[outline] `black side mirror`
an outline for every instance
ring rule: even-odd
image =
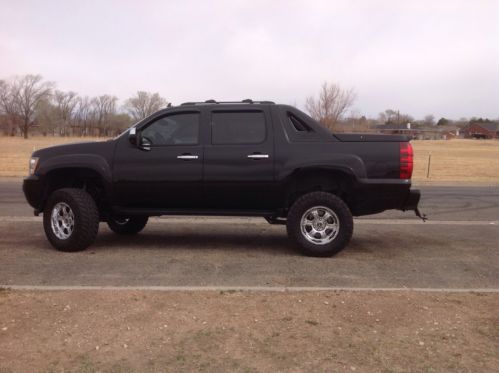
[[[138,144],[138,140],[137,142],[138,137],[137,135],[136,128],[134,127],[132,127],[129,132],[129,141],[132,145],[137,146]]]
[[[148,151],[152,150],[151,149],[151,145],[150,141],[146,138],[141,136],[139,131],[139,134],[134,126],[133,128],[130,129],[128,139],[129,137],[129,142],[134,146],[141,150]]]

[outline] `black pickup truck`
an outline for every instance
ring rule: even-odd
[[[332,133],[307,115],[296,108],[267,101],[218,102],[210,100],[205,102],[191,102],[161,110],[136,124],[116,138],[102,142],[91,142],[56,146],[36,151],[31,155],[29,176],[24,180],[23,190],[36,215],[43,213],[44,230],[49,241],[56,249],[64,251],[79,251],[91,245],[97,234],[100,221],[106,222],[112,231],[121,234],[136,234],[144,228],[150,216],[178,215],[261,216],[272,224],[286,224],[288,234],[304,254],[315,256],[331,256],[345,247],[352,237],[354,216],[378,213],[388,209],[414,210],[418,216],[419,191],[410,189],[413,164],[413,152],[409,137],[400,135],[346,134]]]

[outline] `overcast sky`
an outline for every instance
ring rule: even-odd
[[[323,81],[336,82],[346,88],[354,88],[358,95],[353,109],[358,113],[374,116],[389,107],[419,117],[429,114],[454,118],[477,116],[499,117],[499,1],[424,1],[143,1],[47,1],[0,0],[0,78],[29,73],[38,73],[57,83],[59,89],[76,91],[83,95],[113,94],[124,100],[138,90],[158,92],[173,103],[213,98],[229,100],[249,98],[270,100],[303,106],[306,96],[316,93]]]

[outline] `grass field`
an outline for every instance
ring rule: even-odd
[[[415,155],[415,163],[413,180],[417,182],[471,182],[499,184],[499,141],[495,140],[469,140],[457,139],[455,140],[436,140],[414,141],[412,143],[414,147]],[[429,178],[427,178],[428,158],[431,153],[431,158]]]
[[[0,137],[0,176],[26,176],[28,173],[28,163],[31,153],[36,150],[43,148],[61,144],[88,141],[104,141],[104,138],[91,138],[87,137],[83,138],[75,137],[33,137],[26,140],[20,137]]]
[[[458,183],[462,182],[499,184],[499,140],[458,140],[443,140],[413,141],[415,157],[414,181],[420,183],[428,182],[433,183],[443,182]],[[102,137],[98,139],[87,138],[35,137],[27,140],[17,137],[0,137],[0,176],[23,176],[27,174],[29,156],[34,150],[58,144],[92,140],[103,141]],[[431,153],[431,160],[430,173],[427,179],[428,158]]]

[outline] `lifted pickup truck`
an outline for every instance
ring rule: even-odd
[[[139,122],[116,138],[108,141],[62,145],[39,150],[32,154],[29,176],[24,180],[23,188],[26,198],[37,214],[43,213],[43,224],[47,238],[56,249],[63,251],[79,251],[91,245],[96,237],[100,221],[106,222],[111,230],[119,234],[136,234],[144,228],[150,216],[177,215],[262,216],[271,224],[286,224],[288,234],[305,255],[330,256],[345,248],[353,233],[353,216],[378,213],[388,209],[413,210],[418,214],[419,191],[410,189],[413,166],[413,151],[407,136],[391,135],[338,134],[330,132],[306,114],[293,107],[265,101],[218,102],[211,100],[205,102],[194,102],[164,109]]]

